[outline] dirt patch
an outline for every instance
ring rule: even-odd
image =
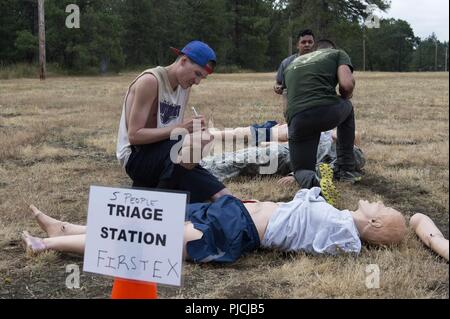
[[[15,261],[10,266],[10,270],[0,271],[0,298],[38,299],[55,298],[104,298],[110,294],[112,286],[112,279],[102,277],[88,274],[82,272],[83,259],[72,255],[58,254],[52,259],[45,263],[45,267],[41,267],[39,263],[43,261],[25,255],[24,250],[20,242],[16,241],[12,241],[7,246],[0,249],[1,256]],[[73,273],[72,268],[66,268],[76,266],[80,271],[80,288],[69,289],[65,284],[69,274]]]
[[[22,114],[20,113],[0,113],[0,117],[8,118],[12,118],[22,116]]]
[[[416,184],[401,184],[397,181],[388,179],[381,176],[377,176],[367,173],[361,182],[358,187],[370,189],[373,192],[380,194],[386,199],[388,204],[393,207],[402,212],[406,212],[421,213],[430,216],[447,239],[449,234],[448,223],[449,209],[434,202],[430,198],[429,191]]]

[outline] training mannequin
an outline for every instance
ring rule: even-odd
[[[318,254],[359,253],[361,248],[361,240],[371,244],[394,244],[402,241],[406,232],[405,220],[402,214],[392,208],[385,207],[381,202],[371,203],[361,200],[356,211],[339,210],[328,204],[320,195],[320,188],[301,189],[290,203],[254,202],[244,203],[232,196],[228,195],[213,203],[189,204],[187,210],[184,234],[184,250],[186,258],[195,262],[234,262],[241,256],[260,247],[276,249],[284,251],[303,251]],[[48,238],[33,237],[27,232],[23,232],[22,238],[28,252],[34,253],[51,250],[84,254],[86,226],[76,225],[59,221],[50,217],[31,205],[32,214],[43,230],[47,232]]]
[[[287,143],[282,142],[278,135],[271,133],[273,142],[260,142],[258,146],[251,146],[243,148],[236,146],[236,150],[227,152],[217,151],[214,155],[203,158],[200,165],[211,173],[221,182],[240,176],[254,176],[268,174],[274,174],[284,176],[277,183],[284,186],[295,185],[295,177],[291,174],[291,161],[289,153],[289,147]],[[316,159],[316,164],[327,163],[333,167],[336,162],[336,131],[321,132]],[[237,132],[246,130],[250,133],[250,128],[241,127],[234,130],[216,131],[210,129],[209,133],[214,136],[214,144],[222,147],[222,139],[224,134],[228,134],[225,141],[232,141],[233,136],[241,137]],[[354,150],[354,154],[356,165],[355,169],[361,173],[365,163],[365,156],[361,149],[355,145]],[[287,124],[279,126],[282,130],[287,129]],[[278,136],[278,141],[275,141],[274,136]]]
[[[419,213],[412,216],[410,220],[410,224],[411,228],[415,231],[418,236],[424,243],[428,247],[444,258],[449,262],[449,240],[444,238],[443,234],[439,230],[431,219],[427,216]]]
[[[252,141],[252,144],[258,146],[267,146],[270,142],[281,143],[288,143],[288,124],[279,124],[275,121],[268,121],[262,124],[255,124],[251,126],[243,127],[238,127],[231,129],[219,130],[210,128],[209,133],[214,136],[216,142],[220,142],[223,140],[229,140],[233,141],[233,139],[245,141]],[[361,137],[359,133],[355,131],[355,140],[354,145],[359,146],[361,143]],[[336,142],[337,138],[337,133],[334,129],[331,134],[333,141]]]
[[[239,140],[245,142],[245,141],[253,145],[259,146],[262,143],[266,143],[272,141],[282,143],[288,142],[288,135],[287,124],[279,124],[275,121],[268,121],[261,124],[255,124],[251,126],[243,127],[238,127],[231,129],[220,130],[214,129],[210,129],[210,133],[214,136],[218,143],[224,140]]]

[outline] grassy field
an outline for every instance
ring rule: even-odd
[[[109,298],[112,279],[81,273],[81,289],[66,289],[66,266],[72,264],[82,265],[82,257],[51,252],[32,257],[25,254],[20,242],[20,232],[27,229],[33,234],[44,235],[29,217],[28,206],[31,202],[54,217],[71,222],[84,224],[86,220],[88,189],[90,185],[130,186],[130,180],[120,169],[115,158],[115,143],[123,96],[135,73],[114,77],[71,77],[51,78],[44,82],[30,79],[0,80],[0,298]],[[430,215],[448,239],[449,201],[449,90],[448,73],[405,74],[385,73],[356,73],[357,87],[353,101],[356,110],[357,130],[363,134],[362,146],[367,158],[364,180],[358,185],[337,184],[342,195],[338,208],[356,209],[358,199],[380,200],[404,213],[408,217],[418,212]],[[231,265],[198,265],[187,262],[184,266],[184,286],[180,289],[159,287],[160,298],[449,298],[448,263],[428,249],[410,231],[405,242],[395,247],[364,247],[360,256],[319,257],[302,254],[289,254],[260,250]],[[282,121],[281,101],[272,91],[274,74],[215,74],[191,92],[191,104],[208,117],[213,116],[215,125],[220,128],[246,125],[271,119]],[[228,181],[227,185],[238,197],[278,201],[291,200],[296,188],[274,187],[277,176],[249,177]],[[380,269],[380,288],[371,290],[366,287],[366,266],[376,264]]]

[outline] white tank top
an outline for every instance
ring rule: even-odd
[[[323,254],[324,253],[335,255],[341,253],[359,253],[361,249],[361,243],[357,229],[352,216],[350,212],[346,210],[341,211],[328,204],[323,197],[320,196],[320,188],[316,187],[309,189],[303,189],[299,191],[291,202],[281,204],[277,210],[272,216],[269,222],[263,239],[261,242],[262,247],[271,248],[277,248],[286,251],[303,251],[311,253]]]
[[[183,89],[179,84],[176,90],[173,90],[168,79],[167,70],[163,67],[159,66],[155,68],[146,70],[139,75],[130,85],[127,91],[123,104],[122,112],[119,126],[116,151],[116,155],[122,167],[125,168],[131,153],[131,148],[128,136],[128,132],[126,114],[126,103],[128,95],[132,86],[139,78],[145,74],[153,74],[156,78],[158,82],[158,100],[157,123],[157,128],[161,128],[178,124],[182,122],[186,106],[189,96],[190,89]]]

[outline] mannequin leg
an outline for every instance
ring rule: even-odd
[[[45,214],[33,205],[30,205],[31,213],[39,225],[48,235],[50,237],[86,234],[86,226],[83,226],[69,223],[60,221],[53,218]]]
[[[274,126],[271,130],[272,138],[272,140],[276,142],[283,143],[288,142],[288,128],[287,124],[281,124],[283,125],[278,125]]]
[[[62,252],[76,253],[81,255],[84,253],[85,243],[85,234],[77,235],[60,236],[56,237],[46,238],[42,238],[31,236],[28,232],[24,231],[22,234],[22,239],[27,250],[32,253],[38,253],[42,251],[51,250]]]

